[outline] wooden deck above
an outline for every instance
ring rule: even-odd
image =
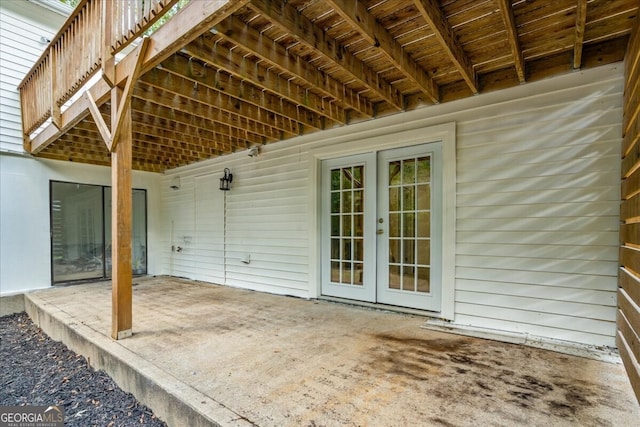
[[[497,90],[580,69],[623,60],[639,7],[638,0],[351,0],[244,0],[216,1],[192,0],[149,37],[148,47],[130,90],[133,126],[133,169],[157,172],[260,145],[339,126]],[[50,49],[57,54],[43,58],[21,84],[26,150],[42,157],[104,165],[111,164],[111,156],[89,109],[93,98],[106,123],[110,123],[110,82],[123,87],[135,68],[134,51],[110,68],[110,60],[124,44],[143,33],[161,14],[173,7],[176,1],[151,1],[156,9],[139,13],[128,21],[131,32],[121,35],[110,29],[123,13],[106,7],[110,2],[85,0],[78,7]],[[106,75],[90,88],[90,96],[72,97],[93,74],[102,70]],[[140,10],[144,2],[130,0],[131,9]],[[71,55],[69,49],[87,54]]]

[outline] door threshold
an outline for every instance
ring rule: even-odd
[[[320,300],[367,308],[376,310],[393,312],[407,314],[436,319],[440,319],[439,313],[426,310],[417,309],[399,306],[378,303],[374,303],[344,298],[320,295],[317,299]]]

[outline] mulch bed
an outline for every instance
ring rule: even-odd
[[[87,360],[71,351],[63,344],[49,338],[41,329],[34,325],[25,312],[8,316],[0,317],[0,406],[34,405],[41,406],[57,405],[64,408],[65,426],[85,427],[90,426],[111,427],[150,426],[157,427],[167,425],[154,416],[151,410],[138,402],[132,394],[123,392],[104,371],[96,371],[88,365]]]

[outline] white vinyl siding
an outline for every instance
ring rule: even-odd
[[[19,97],[17,87],[39,57],[48,44],[41,42],[42,37],[49,39],[54,36],[60,26],[64,23],[65,17],[26,1],[0,1],[0,147],[1,151],[23,152],[22,130]]]
[[[622,81],[621,64],[568,75],[515,88],[370,121],[265,146],[259,157],[251,158],[244,152],[167,172],[163,189],[167,211],[181,210],[193,221],[193,209],[176,202],[178,196],[167,189],[172,178],[179,175],[183,181],[212,172],[220,177],[225,166],[235,174],[231,192],[226,193],[225,284],[257,290],[308,297],[317,295],[319,282],[317,236],[319,232],[313,193],[320,186],[311,152],[315,150],[331,151],[334,146],[360,140],[360,145],[349,145],[352,154],[368,151],[362,140],[387,134],[391,140],[397,132],[455,122],[457,151],[455,311],[454,324],[514,332],[593,345],[614,346],[619,205]],[[245,255],[250,255],[250,264],[240,262]],[[195,275],[195,266],[188,273]]]
[[[618,243],[622,80],[617,74],[606,80],[509,103],[512,108],[488,107],[481,118],[458,124],[458,211],[457,240],[456,323],[521,332],[558,339],[600,345],[614,346],[616,306],[617,247]]]

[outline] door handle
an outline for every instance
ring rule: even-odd
[[[377,229],[377,235],[381,235],[384,234],[384,230],[382,229]]]

